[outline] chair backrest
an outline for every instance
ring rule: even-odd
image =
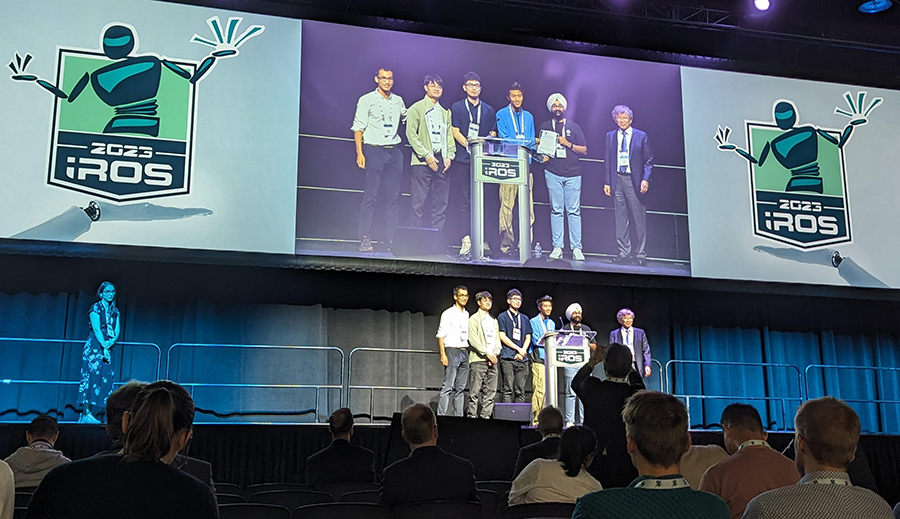
[[[343,483],[317,484],[313,490],[330,493],[337,501],[344,494],[351,492],[374,490],[378,490],[381,486],[376,483],[345,482]]]
[[[367,490],[365,491],[349,492],[341,495],[339,501],[342,502],[369,503],[379,503],[380,499],[380,490]]]
[[[14,507],[13,514],[13,519],[24,519],[27,511],[27,507]]]
[[[337,503],[327,503],[303,506],[295,509],[291,519],[391,519],[391,512],[388,507],[381,505],[369,503],[356,503],[341,502]]]
[[[225,483],[215,482],[215,492],[218,493],[224,494],[243,495],[243,488],[239,485],[231,483]]]
[[[27,507],[31,499],[33,494],[16,491],[14,499],[14,507]]]
[[[274,505],[257,503],[236,503],[232,504],[223,504],[218,506],[220,519],[290,519],[290,512],[286,507]]]
[[[305,505],[334,502],[334,498],[329,493],[306,490],[276,490],[272,491],[260,492],[251,496],[250,503],[265,503],[283,506],[291,510]]]
[[[497,492],[491,490],[481,489],[476,489],[482,506],[482,519],[493,519],[497,516],[500,498]]]
[[[245,501],[244,496],[235,494],[230,494],[216,493],[215,495],[217,503],[221,504],[244,503]]]
[[[491,490],[495,492],[501,496],[506,492],[507,492],[511,489],[512,483],[511,481],[495,480],[491,480],[487,481],[476,481],[476,488],[479,489]]]
[[[400,505],[393,508],[391,515],[392,519],[482,519],[482,508],[480,503],[476,502],[431,501],[427,502]]]
[[[250,497],[254,494],[262,492],[277,490],[313,490],[312,488],[303,484],[289,483],[264,483],[260,484],[256,484],[247,486],[242,493],[246,501],[250,501]]]
[[[506,519],[523,519],[546,518],[571,518],[575,507],[575,503],[533,503],[518,505],[508,507],[503,518]]]

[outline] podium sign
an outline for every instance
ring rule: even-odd
[[[484,262],[484,183],[509,184],[517,186],[518,234],[519,262],[524,263],[530,258],[531,250],[530,207],[528,197],[528,191],[530,151],[523,141],[511,141],[493,138],[469,139],[469,147],[471,159],[471,209],[472,223],[471,238],[473,259]]]

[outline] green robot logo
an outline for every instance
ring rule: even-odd
[[[170,59],[153,54],[137,54],[139,41],[134,27],[123,23],[110,23],[102,30],[99,50],[58,47],[55,83],[26,72],[33,56],[17,54],[9,66],[13,71],[12,80],[35,83],[55,96],[48,176],[48,184],[120,202],[184,194],[189,193],[194,139],[194,124],[198,82],[222,59],[236,56],[241,45],[264,31],[264,26],[254,25],[238,36],[237,31],[242,18],[230,18],[224,31],[218,16],[206,20],[214,36],[213,40],[194,35],[191,42],[213,47],[213,51],[198,64],[189,60]]]
[[[777,100],[773,106],[774,122],[745,121],[748,141],[748,151],[729,143],[730,127],[718,127],[715,139],[720,150],[733,151],[748,161],[750,170],[750,186],[753,199],[755,234],[803,249],[807,249],[852,241],[848,200],[844,149],[856,127],[866,124],[868,116],[884,99],[875,97],[867,108],[865,104],[866,92],[859,92],[855,100],[848,91],[843,96],[851,110],[835,108],[834,113],[852,119],[842,130],[828,129],[810,125],[797,125],[798,113],[795,103],[789,100]]]

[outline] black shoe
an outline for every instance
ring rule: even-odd
[[[635,260],[635,264],[638,266],[646,266],[646,260],[643,258],[638,258]]]
[[[621,265],[624,264],[629,264],[631,259],[627,256],[618,256],[612,260],[612,263]]]

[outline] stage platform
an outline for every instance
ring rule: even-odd
[[[214,481],[246,485],[271,482],[304,483],[306,458],[329,444],[330,438],[326,424],[283,425],[279,424],[196,425],[188,454],[212,464]],[[446,450],[471,460],[478,480],[511,480],[517,451],[520,447],[541,440],[538,432],[517,422],[439,417],[439,444]],[[900,500],[900,436],[886,435],[863,435],[859,448],[869,465],[879,492],[892,506]],[[376,470],[380,472],[388,464],[409,454],[408,446],[400,438],[398,413],[391,424],[357,424],[352,442],[370,449],[375,453]],[[57,448],[73,460],[87,457],[110,447],[109,439],[102,425],[61,424]],[[0,458],[4,458],[25,444],[25,424],[0,424]],[[699,445],[722,444],[721,431],[692,431],[693,443]],[[787,446],[793,437],[792,433],[774,432],[769,434],[769,443],[780,451]]]

